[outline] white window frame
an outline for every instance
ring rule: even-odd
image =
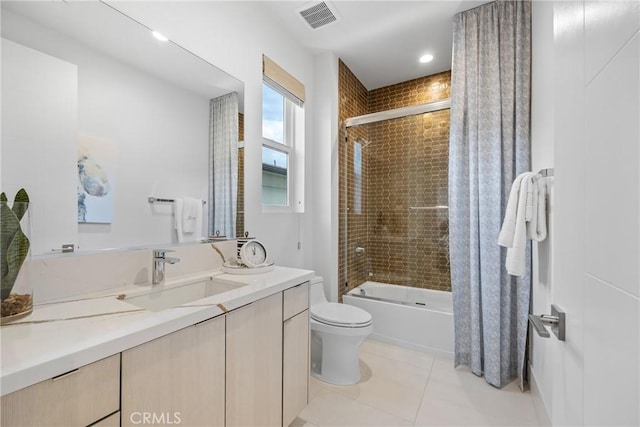
[[[304,108],[296,105],[286,96],[283,95],[284,101],[284,127],[283,144],[262,136],[262,146],[282,152],[287,154],[287,201],[286,205],[266,205],[261,202],[263,213],[273,213],[304,212],[304,201],[303,197],[304,191]],[[281,94],[281,89],[276,88],[264,81],[263,83]],[[261,198],[262,196],[262,183],[261,185]],[[262,171],[260,175],[262,178]]]

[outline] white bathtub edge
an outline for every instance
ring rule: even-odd
[[[454,348],[454,336],[453,314],[449,312],[438,311],[369,298],[363,298],[347,294],[342,296],[345,304],[353,305],[369,312],[373,318],[373,332],[371,337],[378,340],[403,347],[422,352],[435,354],[451,358]]]

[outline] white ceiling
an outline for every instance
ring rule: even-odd
[[[459,0],[441,1],[424,0],[420,1],[349,1],[335,0],[330,3],[337,12],[339,20],[313,31],[299,16],[297,10],[304,6],[315,4],[319,1],[267,1],[262,3],[267,13],[294,38],[315,52],[334,51],[369,90],[378,88],[451,69],[452,29],[453,17],[456,13],[473,8],[488,1],[463,1]],[[432,62],[423,65],[418,62],[419,55],[431,53],[435,57]]]

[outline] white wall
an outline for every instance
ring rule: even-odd
[[[536,339],[532,367],[542,399],[546,402],[554,425],[640,425],[640,208],[640,26],[640,5],[637,1],[595,2],[576,1],[553,3],[553,44],[547,47],[553,50],[553,118],[548,120],[553,130],[553,157],[555,165],[553,226],[552,277],[550,291],[538,289],[536,293],[543,305],[549,299],[567,312],[566,342],[560,342],[552,338],[543,343]],[[548,79],[539,70],[533,82],[544,82]],[[544,308],[534,298],[534,312],[547,312]]]
[[[553,42],[553,2],[535,1],[532,5],[532,90],[531,113],[532,171],[554,167],[554,141],[553,124],[554,116],[553,99],[554,95]],[[548,237],[542,242],[533,244],[532,297],[532,310],[534,314],[550,313],[553,270],[554,210],[554,186],[555,178],[548,178],[541,181],[546,184],[548,192],[547,208],[548,216]],[[532,342],[530,357],[531,388],[539,418],[548,422],[550,417],[553,376],[553,372],[551,364],[553,347],[549,339],[545,339],[532,332],[531,336]]]
[[[314,212],[313,243],[314,241],[313,266],[317,273],[324,278],[325,292],[329,300],[334,301],[338,300],[338,193],[339,174],[338,169],[338,151],[339,146],[338,135],[338,59],[335,54],[328,52],[315,56],[315,93],[317,118],[315,123],[316,137],[312,155],[314,160],[313,195],[309,204]]]
[[[188,196],[206,199],[208,192],[208,154],[209,100],[207,96],[186,91],[87,48],[77,42],[5,11],[5,27],[2,32],[9,38],[62,59],[78,66],[78,122],[77,133],[115,144],[118,151],[116,162],[114,212],[112,224],[78,224],[77,239],[79,250],[85,250],[176,242],[171,204],[148,204],[147,197],[152,196],[170,198]],[[72,157],[64,169],[76,171],[76,158]],[[58,175],[52,174],[46,178],[57,184]],[[75,236],[57,244],[75,242]],[[203,209],[203,223],[207,221],[206,209]],[[75,151],[76,140],[70,141]],[[75,183],[71,190],[75,193]]]
[[[209,99],[186,91],[107,61],[86,63],[79,61],[82,72],[79,81],[79,132],[116,143],[118,147],[118,163],[113,224],[109,225],[79,224],[79,245],[81,249],[87,249],[173,242],[177,241],[173,228],[173,209],[171,204],[148,204],[148,196],[171,198],[187,196],[206,199],[208,192],[208,159]],[[204,223],[207,216],[205,207],[203,211]]]
[[[23,229],[30,239],[32,254],[48,252],[64,243],[76,244],[77,225],[76,218],[77,148],[78,110],[77,106],[78,70],[75,65],[3,38],[2,43],[2,149],[1,153],[2,177],[2,188],[11,203],[20,187],[26,190],[30,199],[28,218],[21,221]]]
[[[306,153],[312,152],[315,141],[314,134],[315,104],[314,99],[313,58],[311,54],[269,19],[269,12],[257,2],[113,2],[113,6],[149,27],[158,30],[180,45],[243,81],[245,85],[245,229],[265,243],[273,260],[278,264],[287,266],[311,268],[313,264],[313,238],[314,214],[309,201],[305,213],[263,213],[261,203],[261,122],[262,88],[262,53],[267,55],[305,85],[306,93],[305,111]],[[313,184],[311,179],[315,165],[311,155],[307,154],[306,165],[306,179],[307,200],[313,199]]]

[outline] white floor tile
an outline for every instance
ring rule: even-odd
[[[360,389],[358,384],[350,386],[341,386],[328,384],[313,377],[311,377],[310,384],[310,400],[321,393],[326,392],[336,393],[348,398],[355,399],[359,396]],[[362,374],[362,381],[366,381],[370,376],[370,372],[369,375]],[[365,370],[361,362],[361,371],[368,370],[368,366]]]
[[[432,355],[408,349],[394,345],[371,339],[366,339],[360,347],[360,352],[365,352],[392,359],[426,369],[430,369],[434,359]]]
[[[412,423],[390,414],[337,394],[329,392],[322,392],[316,396],[298,417],[302,421],[311,423],[320,426],[411,426]]]
[[[353,426],[367,425],[378,426],[422,425],[534,426],[538,424],[531,393],[521,393],[516,380],[499,390],[487,384],[485,380],[472,374],[467,367],[454,368],[453,360],[445,357],[428,355],[384,343],[366,340],[360,351],[362,380],[359,384],[348,386],[336,386],[324,383],[314,378],[310,379],[310,403],[294,423],[292,427]]]
[[[487,415],[477,410],[457,405],[443,400],[435,399],[425,399],[421,406],[415,422],[415,426],[486,426],[491,425],[491,421]]]
[[[426,388],[422,404],[428,405],[435,401],[443,401],[456,406],[480,413],[487,419],[491,421],[490,425],[537,425],[538,422],[530,393],[523,393],[519,391],[517,384],[513,383],[500,390],[493,387],[486,383],[482,384],[475,381],[475,379],[485,381],[468,372],[469,380],[462,380],[464,384],[457,384],[436,378],[430,378]]]
[[[356,399],[361,402],[403,418],[404,419],[413,422],[417,414],[429,373],[429,368],[422,368],[369,353],[361,352],[361,361],[371,369],[371,377],[358,385],[359,393]]]

